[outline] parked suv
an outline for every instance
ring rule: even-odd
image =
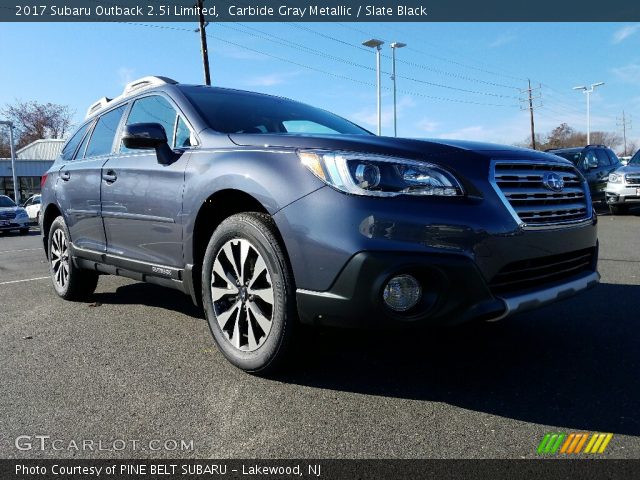
[[[147,77],[128,85],[120,98],[98,100],[43,180],[41,230],[56,293],[66,299],[82,299],[94,291],[100,274],[121,275],[178,289],[190,295],[204,310],[215,341],[225,356],[240,369],[263,373],[276,367],[292,342],[298,323],[359,327],[450,324],[476,320],[496,320],[564,298],[598,284],[596,221],[584,176],[568,161],[552,155],[524,149],[459,141],[427,141],[379,137],[336,115],[288,99],[235,90],[184,85],[163,77]]]
[[[587,180],[593,201],[601,201],[605,199],[605,191],[609,174],[621,166],[621,162],[613,151],[609,148],[603,145],[588,145],[584,147],[567,148],[547,150],[547,152],[563,157],[572,162],[580,171]]]
[[[619,168],[614,172],[609,175],[606,191],[606,200],[612,214],[622,214],[627,213],[630,207],[634,204],[640,204],[640,149],[631,159],[627,165]]]

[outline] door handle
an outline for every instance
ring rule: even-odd
[[[110,170],[108,171],[102,175],[103,180],[104,180],[108,183],[112,183],[116,181],[117,180],[117,176],[115,172],[112,170]]]
[[[61,171],[59,175],[62,180],[67,181],[70,179],[70,172],[66,171],[62,172]]]

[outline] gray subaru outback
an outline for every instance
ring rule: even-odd
[[[55,291],[62,299],[82,300],[94,292],[100,274],[120,275],[184,291],[203,308],[216,344],[232,364],[251,372],[267,373],[282,363],[300,324],[363,327],[452,324],[477,320],[497,320],[574,295],[599,283],[597,224],[586,180],[571,162],[553,155],[525,149],[460,141],[433,141],[380,137],[334,114],[283,98],[242,91],[180,84],[164,77],[147,77],[128,84],[121,96],[97,101],[43,179],[41,229]]]

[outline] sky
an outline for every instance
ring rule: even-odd
[[[382,135],[393,135],[393,115],[390,42],[405,42],[407,47],[397,50],[397,82],[398,136],[420,138],[455,138],[512,144],[527,141],[530,134],[529,113],[524,104],[528,78],[534,87],[536,132],[545,133],[564,122],[581,131],[586,131],[586,97],[571,87],[606,82],[591,95],[591,129],[622,132],[618,125],[624,109],[632,124],[627,137],[640,142],[640,116],[634,115],[640,108],[640,24],[599,23],[211,23],[207,29],[213,85],[249,90],[284,96],[327,109],[374,131],[376,126],[375,52],[360,45],[372,37],[386,41],[382,48]],[[75,112],[75,122],[81,122],[88,106],[102,96],[118,96],[127,82],[148,75],[164,75],[183,83],[203,83],[202,63],[196,23],[129,24],[125,23],[0,23],[0,105],[31,100],[69,105]]]

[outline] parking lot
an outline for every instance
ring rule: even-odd
[[[203,316],[186,296],[172,290],[115,277],[102,277],[90,303],[70,303],[55,297],[47,275],[47,267],[38,231],[24,237],[13,234],[0,235],[0,458],[46,457],[343,458],[532,458],[545,432],[611,432],[615,435],[604,455],[611,457],[640,457],[640,313],[640,208],[625,216],[611,216],[602,209],[599,220],[601,285],[586,294],[501,323],[417,333],[326,330],[303,335],[290,370],[270,380],[249,376],[231,366],[215,348]],[[16,437],[42,435],[61,440],[58,451],[34,441],[31,449],[16,449]],[[193,449],[148,448],[150,440],[192,442]],[[103,451],[69,449],[70,441],[105,441]],[[108,449],[116,438],[127,442],[126,449]],[[130,441],[140,440],[135,449]]]

